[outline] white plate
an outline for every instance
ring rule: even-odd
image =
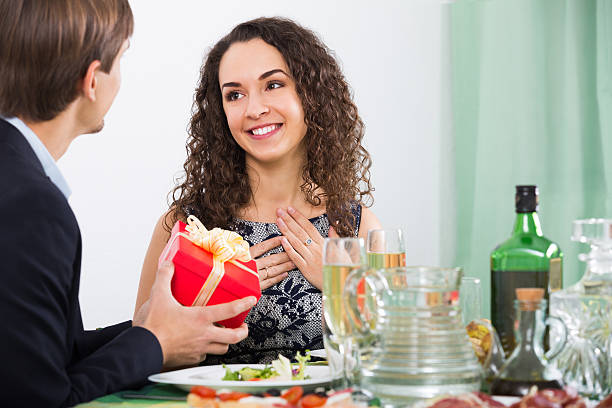
[[[326,359],[327,358],[327,354],[325,349],[316,349],[318,350],[314,350],[310,351],[310,355],[314,357],[317,357]]]
[[[202,366],[157,374],[147,377],[150,381],[154,382],[174,385],[186,391],[190,390],[193,385],[201,385],[216,389],[225,389],[253,393],[263,392],[272,388],[281,390],[300,385],[306,390],[312,390],[318,387],[328,385],[332,380],[328,366],[305,366],[305,374],[311,378],[307,380],[275,380],[275,379],[256,381],[224,381],[222,379],[225,374],[225,368],[221,365],[213,366]],[[258,369],[262,369],[266,365],[256,364],[230,364],[226,365],[230,370],[235,371],[247,366]]]
[[[507,396],[501,396],[493,395],[492,398],[497,401],[507,406],[509,406],[516,402],[517,402],[521,399],[517,397]]]

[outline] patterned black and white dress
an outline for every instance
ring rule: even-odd
[[[230,345],[228,353],[221,356],[209,355],[202,364],[207,365],[226,363],[245,363],[249,364],[268,363],[278,358],[279,353],[290,359],[294,357],[297,351],[323,349],[322,330],[322,293],[307,281],[298,269],[289,271],[287,278],[263,291],[262,297],[246,318],[249,330],[249,336],[238,344]],[[236,220],[236,230],[251,246],[281,235],[276,224],[240,220]],[[309,220],[323,237],[327,237],[330,226],[327,213]],[[358,233],[361,215],[361,205],[355,204],[350,207],[355,217],[355,237]],[[284,251],[281,246],[266,252],[263,256]]]

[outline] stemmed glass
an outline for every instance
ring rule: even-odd
[[[361,268],[365,271],[366,265],[365,249],[363,239],[359,238],[325,238],[323,253],[323,307],[327,336],[326,341],[339,348],[342,358],[342,373],[344,386],[352,388],[353,399],[368,399],[372,397],[362,391],[360,385],[360,359],[358,343],[359,339],[359,334],[349,318],[344,299],[344,287],[347,276],[352,272]],[[327,354],[330,358],[334,350],[329,350]]]
[[[375,229],[368,231],[367,242],[367,248],[368,264],[370,268],[378,269],[405,266],[406,260],[404,238],[403,233],[401,229]]]
[[[482,292],[480,279],[473,277],[466,277],[462,277],[459,294],[459,304],[461,309],[464,326],[467,326],[471,321],[479,319],[482,317],[481,306]]]

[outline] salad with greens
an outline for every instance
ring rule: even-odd
[[[225,376],[221,380],[234,381],[256,381],[273,379],[276,380],[305,380],[311,378],[305,375],[305,368],[306,364],[310,359],[310,353],[308,350],[303,357],[299,351],[296,355],[297,366],[292,365],[289,359],[279,354],[278,359],[273,361],[271,365],[267,365],[263,368],[259,369],[250,367],[244,367],[239,370],[233,371],[230,368],[223,365],[226,370]]]

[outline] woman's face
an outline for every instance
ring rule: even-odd
[[[234,138],[250,158],[262,162],[272,162],[302,154],[300,147],[307,130],[302,105],[296,91],[295,83],[290,74],[284,58],[276,48],[259,39],[255,39],[245,42],[233,43],[221,59],[219,69],[219,80],[225,113],[230,130]]]

